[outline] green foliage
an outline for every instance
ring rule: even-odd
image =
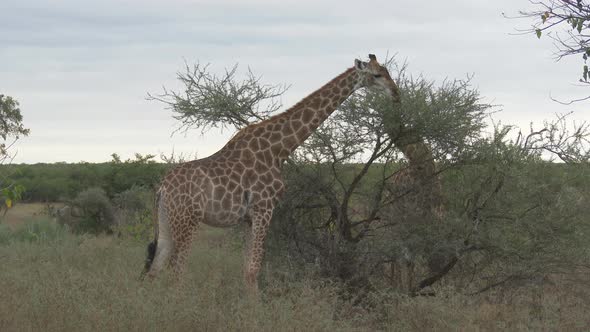
[[[17,101],[11,97],[0,94],[0,136],[3,141],[0,145],[0,156],[5,156],[7,147],[6,142],[11,136],[17,139],[21,136],[27,136],[30,130],[25,128],[22,122],[23,118]]]
[[[10,178],[15,182],[23,185],[26,189],[23,193],[23,199],[28,201],[37,202],[52,202],[61,201],[74,198],[76,194],[88,187],[92,187],[108,185],[107,177],[111,170],[111,165],[107,164],[95,164],[83,163],[73,164],[58,163],[54,164],[14,165],[5,167],[14,174]]]
[[[552,273],[574,273],[576,267],[584,263],[584,255],[590,248],[579,235],[590,231],[583,218],[589,212],[581,203],[589,196],[588,151],[587,140],[590,135],[586,124],[569,131],[564,115],[527,135],[516,134],[515,128],[498,126],[491,137],[483,137],[484,120],[491,106],[481,103],[478,92],[471,89],[467,81],[446,81],[439,87],[421,78],[410,78],[400,75],[398,81],[402,97],[401,105],[392,107],[378,95],[361,94],[351,97],[297,152],[296,158],[286,169],[287,191],[275,214],[269,238],[271,251],[279,251],[279,257],[289,256],[302,265],[319,263],[322,275],[344,281],[356,291],[383,287],[385,264],[394,265],[397,271],[404,269],[410,274],[402,286],[397,280],[387,285],[412,294],[445,277],[446,282],[465,292],[477,292],[494,286],[527,281]],[[404,163],[388,141],[402,144],[425,141],[430,146],[442,176],[446,215],[438,222],[417,203],[388,195],[383,189]],[[571,189],[572,178],[563,177],[561,172],[570,166],[575,178],[586,178],[585,184]],[[547,151],[572,166],[556,165],[540,158]],[[578,255],[569,254],[575,248],[582,248]]]
[[[20,136],[27,136],[30,130],[25,128],[22,122],[23,118],[19,107],[19,103],[11,97],[0,94],[0,136],[2,140],[0,143],[0,167],[6,163],[9,164],[12,160],[13,156],[9,154],[8,149],[18,140]],[[10,177],[11,173],[2,169],[0,172],[0,199],[1,203],[0,211],[8,209],[12,206],[15,201],[20,199],[24,188],[22,185],[15,185]],[[7,140],[12,139],[12,141]]]
[[[209,66],[197,63],[191,67],[186,63],[184,72],[178,72],[178,79],[186,88],[181,92],[170,91],[166,89],[159,95],[148,94],[149,99],[164,103],[174,114],[174,118],[180,122],[179,130],[197,128],[204,132],[212,128],[229,126],[240,128],[252,122],[267,118],[281,107],[279,97],[287,90],[287,86],[275,85],[268,85],[260,83],[260,78],[255,76],[249,69],[244,80],[236,80],[238,65],[228,70],[220,77],[209,72]]]
[[[115,227],[115,232],[124,237],[131,238],[145,242],[153,238],[154,226],[154,222],[152,214],[154,207],[154,196],[153,191],[139,186],[135,186],[116,195],[113,201],[117,209],[117,224]]]
[[[0,166],[0,171],[8,175],[8,179],[26,188],[22,193],[22,199],[31,202],[53,202],[73,199],[79,192],[90,187],[100,187],[104,189],[108,197],[113,198],[117,194],[136,186],[142,186],[148,188],[154,188],[170,165],[161,163],[157,163],[152,160],[153,156],[139,156],[135,159],[123,161],[114,159],[112,162],[95,164],[87,163],[78,163],[70,164],[62,163],[25,165],[8,165]]]
[[[434,157],[449,162],[456,162],[465,152],[473,141],[478,139],[486,125],[485,118],[490,116],[494,106],[483,102],[479,91],[472,86],[470,77],[463,80],[445,80],[438,85],[422,76],[414,77],[408,75],[406,65],[400,66],[393,62],[393,66],[398,73],[397,81],[400,88],[403,102],[398,106],[393,108],[388,106],[383,100],[376,99],[374,95],[367,98],[351,98],[343,106],[343,112],[348,113],[357,113],[359,109],[365,110],[372,109],[383,115],[377,120],[382,123],[389,136],[396,141],[396,146],[423,141],[431,148]]]
[[[123,160],[117,155],[113,153],[113,159],[110,163],[92,164],[83,162],[75,164],[58,163],[54,164],[10,165],[0,166],[10,176],[10,180],[17,184],[15,193],[21,194],[23,199],[32,202],[51,202],[68,201],[71,208],[59,217],[61,223],[68,224],[73,231],[95,233],[116,231],[122,235],[142,239],[150,238],[152,231],[151,212],[153,205],[152,193],[170,164],[155,163],[153,155],[145,155],[136,154],[134,159]]]
[[[3,199],[4,203],[4,208],[7,209],[11,208],[14,203],[18,200],[20,200],[25,189],[22,185],[16,185],[4,188],[0,191],[0,197]]]
[[[382,262],[395,260],[407,255],[412,261],[419,256],[428,256],[425,250],[435,243],[434,239],[425,239],[431,229],[427,227],[434,218],[430,215],[411,215],[408,207],[402,209],[402,216],[389,208],[398,198],[388,194],[389,181],[403,168],[404,160],[395,147],[426,141],[442,169],[464,162],[474,154],[473,143],[478,140],[491,105],[481,103],[478,92],[470,87],[469,81],[445,81],[439,87],[422,77],[414,78],[405,75],[405,67],[396,67],[398,73],[396,81],[400,89],[402,102],[397,106],[381,94],[361,91],[352,96],[297,151],[292,163],[285,170],[287,190],[275,214],[269,239],[273,248],[306,264],[319,260],[323,275],[347,282],[354,288],[367,289]],[[417,212],[421,208],[414,203]]]
[[[447,199],[448,217],[460,222],[455,224],[443,238],[458,234],[457,240],[463,240],[466,245],[459,250],[462,262],[458,263],[458,269],[466,273],[486,275],[485,279],[455,280],[465,289],[484,289],[488,286],[509,281],[533,280],[537,277],[560,273],[575,273],[577,267],[586,262],[589,246],[583,235],[590,231],[586,218],[590,210],[584,202],[590,198],[590,170],[585,164],[556,164],[541,160],[537,155],[511,143],[505,138],[509,132],[499,129],[495,136],[478,144],[477,162],[448,172],[444,184]]]
[[[96,234],[106,232],[112,232],[111,228],[115,221],[114,210],[112,204],[103,189],[99,188],[89,188],[79,193],[71,203],[72,211],[72,215],[76,217],[69,225],[73,231],[80,233],[89,233]]]
[[[158,185],[163,173],[167,170],[170,165],[157,163],[153,160],[155,155],[146,155],[136,154],[134,159],[129,159],[123,162],[120,159],[115,153],[112,162],[108,164],[109,168],[105,179],[101,186],[105,186],[106,191],[112,199],[115,195],[137,186],[148,188],[154,188]]]
[[[582,54],[584,66],[589,55],[590,42],[587,37],[590,26],[590,5],[587,0],[573,1],[564,1],[542,0],[544,1],[532,2],[533,10],[525,11],[520,11],[521,16],[533,20],[533,24],[529,32],[534,33],[539,39],[545,31],[557,42],[554,44],[557,49],[558,58],[576,54]],[[585,83],[589,83],[589,78],[585,70],[580,81]]]

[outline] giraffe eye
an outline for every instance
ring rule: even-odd
[[[379,78],[383,76],[380,74],[374,74],[374,76],[373,74],[374,78]]]

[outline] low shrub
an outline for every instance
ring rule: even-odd
[[[80,192],[72,202],[70,202],[63,212],[58,215],[58,220],[63,224],[67,225],[76,233],[88,233],[92,234],[107,233],[112,233],[112,229],[115,219],[114,208],[105,191],[101,188],[93,187]]]
[[[133,187],[118,194],[114,197],[113,201],[116,208],[116,220],[113,231],[119,235],[127,238],[131,238],[144,242],[150,240],[153,236],[153,220],[154,194],[152,190],[139,186],[133,186]]]

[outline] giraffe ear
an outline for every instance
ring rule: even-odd
[[[359,70],[364,70],[367,66],[367,64],[358,59],[355,59],[355,68]]]

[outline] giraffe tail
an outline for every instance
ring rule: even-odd
[[[149,272],[155,257],[157,249],[158,237],[159,230],[158,209],[160,201],[161,195],[160,189],[156,193],[153,211],[154,229],[154,240],[148,244],[147,249],[147,257],[145,261],[145,265],[143,270],[140,276],[140,280],[143,280],[148,272]]]

